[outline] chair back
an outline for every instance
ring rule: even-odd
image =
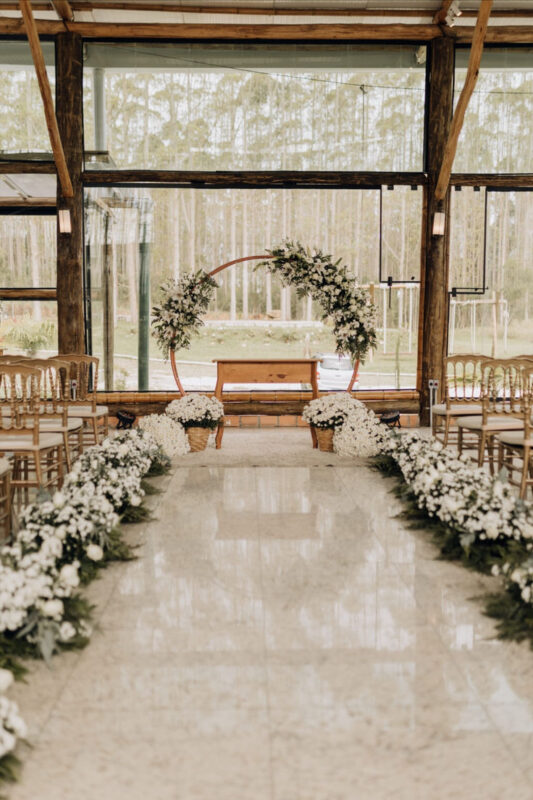
[[[96,408],[96,396],[98,381],[99,358],[93,356],[77,354],[62,354],[50,360],[59,360],[66,365],[60,370],[63,394],[68,400],[71,405],[90,405],[94,412]]]
[[[530,439],[533,431],[532,418],[531,418],[533,411],[533,364],[531,364],[524,368],[522,373],[523,389],[523,406],[524,428],[524,437],[526,440]]]
[[[486,359],[482,365],[482,410],[483,424],[486,423],[488,417],[497,415],[517,417],[522,414],[522,394],[524,363],[516,359]]]
[[[47,359],[32,359],[31,366],[39,370],[41,374],[39,390],[40,394],[40,411],[41,417],[49,419],[61,419],[65,427],[68,421],[68,409],[69,399],[65,392],[65,379],[70,367],[69,363],[58,358],[54,357]]]
[[[486,356],[474,354],[450,355],[446,360],[446,373],[444,401],[448,410],[455,404],[481,404],[481,384],[482,372],[481,365],[488,360]]]
[[[0,364],[0,405],[7,409],[7,413],[0,413],[0,430],[3,435],[14,435],[31,434],[35,445],[39,443],[39,416],[40,396],[39,389],[41,377],[41,370],[24,365],[14,364]]]

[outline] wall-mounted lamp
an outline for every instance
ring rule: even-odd
[[[450,27],[452,27],[456,24],[457,20],[462,14],[459,4],[459,0],[453,0],[448,10],[445,20],[446,24]]]
[[[72,227],[70,211],[69,209],[58,209],[58,218],[59,232],[62,234],[72,234]]]
[[[435,236],[440,236],[444,235],[445,231],[445,212],[435,212],[434,216],[432,234]]]

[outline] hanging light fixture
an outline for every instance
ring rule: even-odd
[[[445,232],[445,213],[439,211],[434,214],[432,234],[435,236],[443,236]]]
[[[62,234],[72,234],[72,227],[70,211],[69,209],[64,208],[58,210],[58,218],[59,232]]]

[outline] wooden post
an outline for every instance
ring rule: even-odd
[[[420,398],[420,412],[421,424],[429,425],[429,395],[428,380],[433,379],[444,380],[444,361],[447,351],[449,211],[449,192],[439,204],[435,197],[435,190],[443,159],[453,111],[454,55],[454,41],[446,37],[432,42],[430,48],[430,74],[428,96],[428,118],[426,142],[426,163],[429,180],[427,191],[426,229],[424,239],[426,244],[421,283],[421,346],[419,354]],[[432,235],[433,219],[436,211],[444,211],[446,215],[445,234],[440,236]]]
[[[82,177],[83,165],[82,92],[82,40],[79,34],[61,33],[56,36],[56,112],[60,135],[64,145],[65,157],[72,183],[73,193],[72,198],[65,198],[58,183],[57,196],[58,208],[67,208],[70,212],[72,230],[71,234],[62,234],[57,229],[57,284],[58,306],[58,344],[60,353],[85,353],[84,318],[83,255],[83,196]]]

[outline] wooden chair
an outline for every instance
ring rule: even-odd
[[[12,491],[17,490],[20,498],[23,490],[27,501],[29,488],[59,488],[63,480],[63,462],[62,458],[63,440],[61,434],[41,432],[39,419],[40,407],[40,391],[41,371],[24,365],[14,364],[0,364],[0,403],[3,407],[0,416],[0,455],[11,456],[13,463],[13,472],[11,484]],[[10,410],[6,415],[5,409]]]
[[[494,470],[494,438],[499,432],[519,430],[523,427],[522,414],[522,374],[524,367],[524,361],[513,359],[486,359],[481,365],[481,390],[482,414],[477,416],[465,416],[457,418],[458,434],[458,450],[460,454],[466,449],[477,449],[477,465],[482,467],[486,455],[492,474]],[[465,432],[472,435],[473,439],[465,441]]]
[[[532,422],[533,404],[533,364],[523,369],[522,378],[523,382],[522,391],[522,412],[523,430],[499,433],[497,437],[498,451],[498,464],[500,469],[506,467],[509,473],[509,481],[514,485],[519,487],[519,497],[525,499],[528,487],[533,487],[533,426]],[[520,475],[519,481],[514,478],[517,471]]]
[[[88,444],[99,444],[108,434],[108,422],[109,412],[107,406],[97,405],[97,392],[99,359],[93,356],[74,354],[61,354],[57,359],[68,364],[68,368],[63,368],[61,372],[64,396],[68,398],[68,416],[75,418],[82,418],[84,425],[84,437]]]
[[[65,457],[67,468],[70,472],[72,461],[72,454],[80,456],[83,451],[83,418],[69,415],[69,400],[65,393],[62,377],[69,369],[69,363],[58,358],[50,358],[48,359],[32,359],[31,366],[40,370],[41,374],[40,389],[40,401],[39,417],[41,431],[46,432],[61,433],[63,440]]]
[[[481,364],[487,361],[487,356],[468,354],[466,355],[454,355],[446,358],[446,373],[444,386],[443,401],[432,408],[432,431],[434,436],[446,446],[451,442],[451,430],[458,417],[465,416],[478,416],[482,414],[481,393]]]
[[[6,458],[0,458],[0,544],[4,544],[10,540],[12,528],[11,505],[11,466],[9,462]]]

